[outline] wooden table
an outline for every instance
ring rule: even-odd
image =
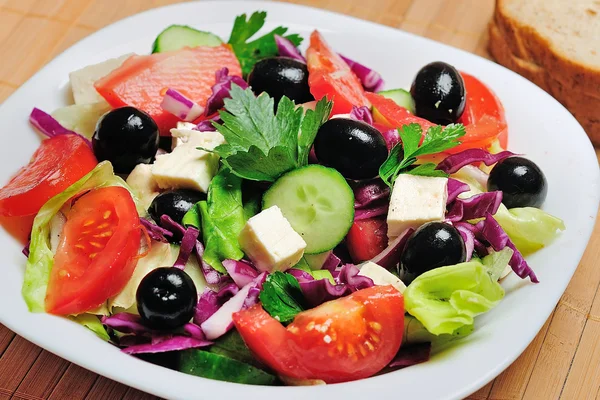
[[[598,291],[600,278],[600,223],[596,223],[594,235],[576,273],[557,307],[533,342],[517,361],[492,382],[473,395],[469,399],[600,399],[600,296]],[[82,38],[112,22],[144,10],[180,1],[176,0],[0,0],[0,102],[5,99],[34,73],[58,54]],[[96,375],[68,362],[32,344],[0,325],[0,400],[12,398],[25,400],[46,399],[149,399],[154,397]],[[492,14],[494,0],[292,0],[292,2],[323,8],[377,22],[421,35],[488,57],[486,49],[486,26]]]

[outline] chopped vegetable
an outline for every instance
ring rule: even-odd
[[[307,163],[310,149],[319,128],[329,115],[331,104],[326,101],[319,102],[314,112],[308,109],[304,115],[302,108],[295,108],[293,102],[286,97],[281,98],[275,114],[273,99],[264,94],[256,97],[250,88],[245,90],[234,84],[230,92],[231,98],[225,100],[225,111],[220,113],[223,124],[214,124],[228,143],[217,146],[214,151],[221,156],[224,164],[230,168],[233,173],[245,179],[272,182],[284,173]]]
[[[384,81],[381,75],[372,69],[361,64],[340,54],[340,56],[348,65],[351,69],[354,74],[359,78],[365,90],[371,92],[377,92],[383,89],[384,85]]]
[[[29,119],[32,124],[43,134],[50,138],[60,135],[65,134],[72,134],[77,135],[83,138],[86,143],[91,146],[89,139],[85,137],[62,126],[55,118],[41,110],[37,108],[34,108],[31,113]]]
[[[411,170],[406,170],[417,161],[417,157],[442,152],[461,143],[457,140],[466,134],[463,126],[459,124],[450,124],[445,127],[439,126],[434,126],[429,128],[421,145],[422,134],[422,130],[421,126],[415,123],[403,126],[398,131],[401,137],[402,143],[395,146],[387,159],[381,166],[379,172],[381,179],[391,187],[396,178],[400,173],[407,172],[415,175],[434,176],[447,176],[447,174],[435,170],[435,165],[431,163],[420,165],[416,168]]]
[[[274,35],[275,40],[278,50],[279,56],[288,57],[302,62],[306,62],[306,60],[297,47],[292,41],[279,35]]]
[[[189,122],[194,120],[204,113],[204,108],[178,91],[174,89],[168,88],[161,103],[161,108],[166,111],[172,114],[181,120]]]
[[[500,206],[502,199],[502,191],[495,191],[493,192],[486,192],[478,194],[466,199],[457,198],[449,205],[449,209],[446,215],[446,219],[450,221],[455,222],[475,219],[484,217],[486,213],[495,214]]]
[[[275,56],[278,54],[278,47],[275,40],[275,35],[283,36],[287,31],[287,28],[280,26],[274,29],[270,32],[249,42],[249,40],[264,26],[267,13],[263,12],[255,12],[247,19],[246,14],[242,14],[235,19],[233,28],[228,42],[233,49],[242,67],[242,71],[244,76],[249,73],[256,62],[264,58]],[[303,41],[302,37],[297,34],[290,34],[283,37],[297,46]]]
[[[225,67],[215,73],[216,84],[212,86],[212,94],[208,99],[206,105],[205,115],[211,115],[215,113],[219,110],[224,107],[224,98],[230,98],[230,93],[231,87],[234,83],[241,88],[244,89],[248,88],[248,84],[241,77],[234,75],[229,75],[229,70]]]
[[[466,149],[459,153],[451,155],[438,164],[437,169],[449,174],[455,173],[463,167],[467,165],[481,162],[488,166],[489,166],[507,158],[516,155],[509,151],[503,151],[499,153],[492,154],[483,149],[472,148],[474,149]]]

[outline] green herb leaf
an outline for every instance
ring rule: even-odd
[[[327,120],[333,104],[324,99],[318,103],[315,111],[308,111],[305,116],[301,107],[297,108],[289,98],[283,96],[278,105],[276,114],[274,110],[274,100],[264,93],[256,98],[251,89],[242,90],[238,85],[232,85],[229,99],[225,99],[225,110],[220,113],[223,123],[214,125],[225,138],[228,143],[216,147],[213,151],[221,157],[223,162],[235,175],[249,180],[273,182],[281,175],[290,170],[307,164],[309,152],[319,127]]]
[[[284,36],[288,29],[284,27],[280,26],[268,33],[252,41],[249,41],[264,25],[267,13],[263,11],[261,12],[255,12],[247,19],[246,13],[236,17],[229,41],[240,63],[244,77],[252,70],[255,63],[261,59],[278,55],[278,51],[274,36],[275,35],[283,36],[289,40],[297,46],[302,42],[303,38],[297,34],[292,34]]]
[[[231,259],[240,260],[244,255],[239,246],[238,237],[246,222],[242,200],[241,179],[233,174],[226,168],[222,168],[212,181],[209,187],[207,201],[198,202],[201,214],[202,232],[205,249],[203,259],[217,271],[225,273],[226,271],[222,264],[223,259]]]
[[[281,322],[282,324],[286,324],[292,321],[296,315],[305,309],[303,302],[304,298],[298,282],[292,275],[284,273],[278,271],[271,274],[266,279],[259,297],[263,307],[270,315]]]
[[[448,173],[447,175],[444,171],[436,170],[437,165],[433,163],[427,163],[416,166],[415,168],[406,171],[407,175],[408,174],[420,176],[435,177],[448,177]]]
[[[459,138],[465,135],[466,132],[462,124],[450,124],[445,127],[439,126],[430,127],[423,139],[423,143],[419,145],[422,135],[422,130],[421,126],[415,123],[403,126],[398,130],[401,140],[401,144],[396,145],[392,150],[386,160],[380,167],[379,173],[381,178],[387,185],[392,186],[395,180],[400,173],[409,173],[414,175],[438,177],[447,175],[440,171],[435,170],[435,164],[431,163],[423,164],[411,170],[407,169],[417,161],[417,157],[441,152],[457,146],[460,144]]]

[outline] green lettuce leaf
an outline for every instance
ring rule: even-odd
[[[111,162],[105,161],[97,165],[93,170],[62,192],[49,200],[42,207],[35,218],[31,234],[30,255],[27,262],[22,290],[22,294],[28,307],[31,312],[41,312],[45,310],[44,303],[51,270],[53,265],[53,254],[50,247],[49,237],[50,229],[50,221],[69,199],[78,194],[92,189],[110,186],[120,186],[130,190],[125,181],[113,173]],[[145,211],[138,206],[138,212],[146,212]],[[132,195],[134,201],[139,204],[136,198]]]
[[[507,209],[504,205],[501,205],[494,217],[508,235],[519,251],[525,256],[541,249],[548,245],[558,236],[560,232],[566,229],[564,222],[560,219],[551,215],[540,209],[531,207]]]
[[[452,334],[459,329],[468,326],[472,326],[476,315],[486,312],[493,308],[504,297],[504,289],[490,276],[488,267],[476,260],[451,266],[442,267],[426,272],[415,279],[407,288],[404,293],[405,307],[407,312],[418,319],[429,332],[435,335]]]
[[[228,168],[222,168],[212,181],[209,187],[207,200],[199,203],[201,215],[203,241],[205,246],[205,250],[203,258],[206,262],[219,272],[227,273],[222,264],[222,260],[229,259],[240,260],[244,254],[240,248],[238,240],[239,235],[246,221],[242,198],[242,179],[233,174]]]
[[[470,335],[474,329],[474,325],[465,325],[456,329],[453,333],[449,334],[434,335],[428,331],[418,319],[406,313],[404,323],[404,332],[402,341],[402,345],[404,345],[430,342],[434,346],[441,346],[453,341]]]
[[[100,338],[105,341],[109,341],[110,337],[106,330],[104,326],[96,315],[87,313],[76,316],[69,317],[70,319],[84,326],[96,334]]]

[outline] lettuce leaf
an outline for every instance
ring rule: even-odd
[[[504,295],[504,289],[490,275],[488,267],[478,260],[463,263],[439,268],[426,272],[415,279],[407,288],[404,293],[406,311],[418,319],[429,332],[435,335],[448,334],[453,334],[459,329],[473,325],[475,316],[488,311],[498,304]]]
[[[453,341],[469,335],[473,332],[474,328],[473,325],[465,325],[457,329],[451,334],[447,334],[435,335],[429,332],[418,319],[406,313],[404,323],[404,332],[402,342],[402,346],[412,344],[431,342],[433,346],[441,346]]]
[[[88,313],[70,317],[70,319],[84,326],[96,334],[100,338],[105,341],[109,341],[110,337],[100,319],[95,315]]]
[[[246,222],[245,214],[242,199],[242,179],[233,174],[228,168],[222,168],[212,181],[209,187],[207,200],[198,203],[201,214],[202,232],[205,249],[203,260],[221,273],[227,273],[221,262],[226,259],[240,260],[244,255],[239,245],[238,237]]]
[[[525,256],[541,249],[550,244],[558,235],[562,231],[566,229],[564,222],[560,219],[551,215],[540,209],[531,207],[507,209],[504,205],[501,205],[494,217],[509,236],[511,240],[520,252]]]
[[[111,186],[120,186],[129,189],[125,181],[113,173],[111,162],[106,161],[97,165],[93,170],[62,192],[49,200],[42,207],[35,218],[31,234],[30,253],[27,262],[22,290],[22,294],[28,307],[31,312],[41,312],[45,311],[44,303],[51,270],[53,265],[54,254],[51,250],[49,237],[50,229],[50,222],[53,217],[63,206],[66,202],[74,196],[85,191],[97,188]],[[132,195],[134,201],[138,204],[137,199]]]

